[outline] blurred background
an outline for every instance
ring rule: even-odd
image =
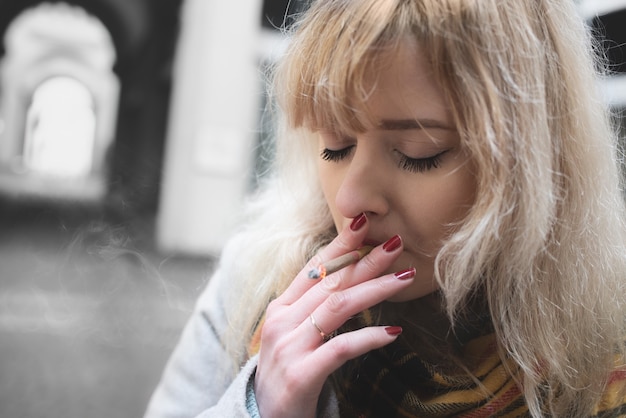
[[[278,30],[306,7],[307,1],[252,0],[245,2],[202,0],[78,0],[66,1],[0,0],[0,417],[140,417],[196,299],[204,287],[224,243],[231,232],[243,199],[255,186],[272,151],[267,141],[271,126],[264,116],[266,106],[264,70],[280,56],[288,40]],[[598,33],[614,73],[600,83],[606,101],[614,108],[617,122],[624,119],[626,103],[626,0],[579,0],[580,13]]]

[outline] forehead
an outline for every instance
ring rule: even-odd
[[[370,91],[359,103],[354,103],[356,109],[362,109],[370,123],[377,127],[380,120],[409,120],[414,119],[438,121],[448,126],[452,124],[449,108],[442,90],[436,80],[426,53],[420,44],[413,40],[405,40],[392,49],[387,50],[374,57],[371,68],[364,80],[364,87]]]
[[[440,118],[446,116],[444,98],[432,72],[428,52],[413,36],[403,36],[374,44],[361,51],[333,50],[328,54],[313,53],[310,57],[296,59],[285,89],[287,93],[283,100],[283,107],[293,127],[303,126],[313,130],[328,129],[357,132],[375,128],[381,119]]]

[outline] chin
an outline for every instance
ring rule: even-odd
[[[404,298],[403,295],[394,295],[394,296],[385,300],[387,302],[396,303],[400,303],[410,301],[415,299],[417,298]]]
[[[385,301],[398,303],[411,301],[415,300],[431,295],[437,291],[439,287],[434,278],[430,278],[430,283],[427,284],[425,280],[418,277],[416,277],[413,284],[402,292],[394,295],[387,299]]]

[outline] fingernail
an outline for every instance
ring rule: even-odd
[[[361,214],[354,218],[351,223],[349,228],[353,231],[357,231],[362,228],[365,224],[367,220],[366,214],[362,213]]]
[[[402,242],[401,238],[399,235],[395,235],[386,242],[383,245],[383,249],[387,252],[392,252],[398,248],[399,248]]]
[[[401,334],[403,330],[402,327],[398,326],[389,326],[385,328],[385,330],[389,336],[396,336]]]
[[[411,268],[401,271],[399,271],[394,274],[395,278],[399,279],[400,280],[406,280],[410,279],[414,277],[416,272],[415,268]]]

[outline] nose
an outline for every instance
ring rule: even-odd
[[[378,156],[375,150],[370,150],[365,147],[361,146],[356,149],[349,166],[344,173],[335,198],[335,204],[338,211],[346,218],[353,218],[365,212],[369,217],[386,215],[390,208],[389,195],[391,191],[388,181],[390,177],[385,173],[386,169],[384,158]]]

